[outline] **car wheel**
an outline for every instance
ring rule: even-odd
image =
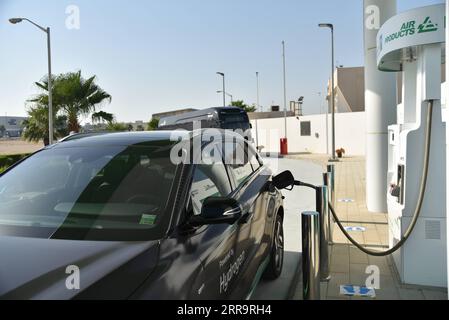
[[[275,224],[275,228],[273,238],[272,248],[270,253],[269,262],[267,267],[263,275],[265,279],[273,280],[278,278],[281,274],[283,266],[284,256],[284,242],[283,221],[281,216],[277,215]]]

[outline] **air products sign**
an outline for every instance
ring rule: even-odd
[[[417,23],[415,20],[409,21],[402,24],[401,29],[397,32],[387,36],[385,39],[385,44],[396,39],[400,38],[414,35],[416,33],[434,32],[438,30],[439,25],[433,23],[430,16],[427,16],[424,21],[424,22],[420,24],[416,28]]]
[[[445,42],[445,4],[441,5],[434,5],[416,9],[402,13],[390,19],[383,25],[379,31],[377,38],[378,66],[380,70],[389,71],[396,71],[400,70],[401,49],[427,44]]]

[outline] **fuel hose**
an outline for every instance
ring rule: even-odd
[[[353,239],[345,229],[338,217],[335,210],[329,201],[329,207],[333,217],[339,228],[350,242],[359,249],[365,253],[372,256],[386,256],[391,254],[398,250],[407,240],[410,236],[414,229],[421,212],[427,184],[430,154],[432,127],[432,120],[434,103],[431,99],[428,103],[426,126],[426,131],[424,151],[424,158],[423,167],[418,198],[413,217],[411,222],[401,239],[391,248],[385,251],[370,250],[357,242],[357,241]],[[313,185],[297,181],[296,180],[295,185],[313,188],[316,189]]]
[[[433,101],[429,101],[428,104],[426,127],[426,132],[424,154],[424,159],[419,194],[413,217],[411,223],[402,237],[393,247],[385,251],[370,250],[363,246],[353,239],[345,229],[338,217],[331,203],[328,204],[333,217],[339,228],[351,243],[366,254],[374,256],[386,256],[391,254],[398,250],[407,240],[413,231],[420,215],[427,185],[427,181],[429,165],[431,141],[432,127]]]

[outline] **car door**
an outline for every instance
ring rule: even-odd
[[[239,224],[235,223],[234,225],[221,224],[217,225],[210,225],[201,227],[191,235],[191,243],[201,247],[201,259],[203,266],[202,274],[198,277],[191,293],[191,297],[202,299],[227,299],[236,282],[236,273],[239,263],[241,264],[241,257],[238,256],[236,247]],[[224,197],[229,196],[232,192],[230,179],[219,150],[216,145],[213,148],[203,149],[201,159],[195,166],[190,191],[190,200],[191,210],[194,215],[199,215],[201,212],[202,204],[206,198],[214,196],[220,196]],[[216,156],[212,160],[209,151],[212,149]]]
[[[260,174],[260,165],[255,157],[254,152],[252,155],[247,143],[239,139],[238,141],[232,142],[226,142],[224,148],[225,161],[233,183],[234,191],[233,197],[240,202],[243,208],[243,217],[240,222],[237,235],[237,255],[243,257],[243,263],[239,275],[239,286],[234,289],[233,298],[241,296],[247,296],[251,292],[264,269],[264,263],[268,255],[270,242],[266,235],[266,226],[270,217],[267,216],[267,195],[264,189],[269,176]]]

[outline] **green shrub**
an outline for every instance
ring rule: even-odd
[[[2,172],[12,165],[21,160],[29,155],[30,154],[17,154],[13,155],[0,155],[0,173]]]

